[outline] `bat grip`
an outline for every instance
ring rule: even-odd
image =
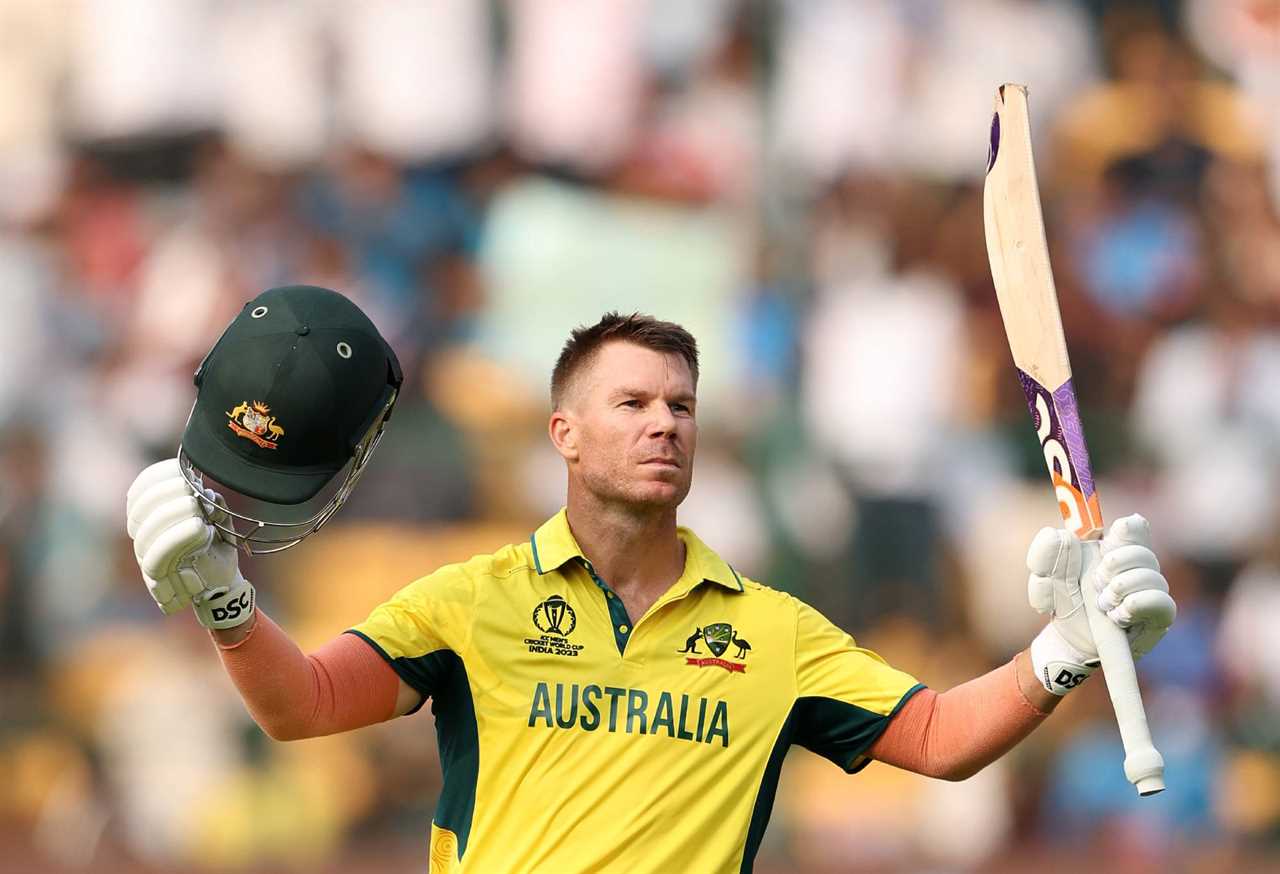
[[[1127,636],[1097,605],[1096,560],[1083,579],[1083,601],[1092,634],[1100,659],[1125,751],[1124,769],[1127,778],[1142,796],[1154,795],[1165,789],[1163,774],[1164,760],[1152,741]],[[1098,550],[1098,544],[1084,543],[1083,547]]]

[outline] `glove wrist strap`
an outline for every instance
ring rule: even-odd
[[[193,601],[194,612],[201,625],[208,629],[225,629],[237,627],[250,620],[255,612],[256,594],[252,584],[238,576],[234,584],[226,591],[216,595],[205,597],[200,597]]]
[[[1069,644],[1051,622],[1039,633],[1030,646],[1030,655],[1037,678],[1048,692],[1061,697],[1078,686],[1097,669],[1097,658],[1088,656]]]

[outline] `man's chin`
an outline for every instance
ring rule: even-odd
[[[650,481],[641,484],[627,496],[631,502],[638,506],[660,509],[676,508],[684,499],[689,491],[687,485],[681,483],[657,481]]]
[[[689,492],[690,484],[681,477],[641,477],[630,479],[600,477],[583,481],[582,484],[595,500],[603,504],[628,507],[638,512],[647,512],[673,509],[681,504]]]

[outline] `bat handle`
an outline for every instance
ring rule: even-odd
[[[1125,752],[1124,768],[1127,779],[1134,785],[1141,796],[1155,795],[1165,789],[1163,774],[1164,760],[1152,741],[1127,636],[1098,606],[1095,570],[1090,568],[1084,581],[1084,607],[1098,652],[1119,728]],[[1098,550],[1098,544],[1084,543],[1085,548]]]

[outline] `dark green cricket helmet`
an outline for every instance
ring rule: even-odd
[[[199,492],[205,475],[232,490],[271,505],[300,505],[314,498],[345,469],[346,477],[319,510],[301,521],[267,520],[229,510],[231,516],[251,526],[242,534],[230,523],[215,523],[224,534],[252,553],[267,553],[288,548],[320,528],[346,500],[378,444],[404,380],[398,360],[371,320],[352,301],[335,291],[314,286],[296,285],[269,289],[245,304],[203,361],[195,376],[197,397],[182,438],[178,457],[189,482]]]

